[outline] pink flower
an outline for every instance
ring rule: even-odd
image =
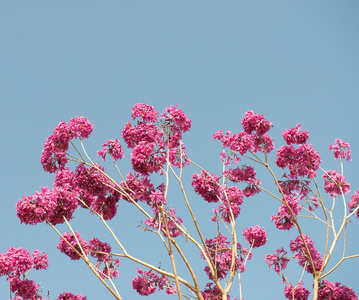
[[[97,153],[101,158],[104,162],[105,161],[105,157],[107,153],[111,156],[112,159],[116,161],[117,160],[122,159],[124,156],[123,148],[122,147],[119,143],[118,139],[117,138],[114,140],[107,140],[107,141],[103,143],[103,149],[98,151]]]
[[[38,250],[34,250],[32,254],[33,258],[33,261],[34,267],[36,270],[43,269],[47,269],[48,265],[49,267],[48,254],[41,252]]]
[[[265,259],[269,267],[274,267],[274,270],[279,276],[280,272],[280,271],[285,270],[289,261],[290,260],[286,257],[284,256],[288,253],[284,250],[283,246],[281,249],[276,249],[275,251],[276,253],[271,255],[267,254],[265,255]]]
[[[21,297],[25,299],[33,299],[36,295],[40,285],[36,284],[34,281],[26,279],[22,280],[17,277],[11,276],[10,275],[7,279],[10,283],[10,287],[11,291],[15,293],[16,292],[16,297]]]
[[[286,203],[287,202],[288,206],[284,203],[284,199],[282,199],[282,203],[278,211],[277,216],[272,216],[270,220],[276,222],[274,223],[275,227],[281,230],[287,230],[291,229],[294,225],[293,221],[292,216],[288,207],[289,206],[295,216],[299,214],[301,210],[301,206],[298,205],[298,198],[292,198],[291,196],[287,195],[285,198]]]
[[[350,159],[351,154],[350,147],[349,143],[345,142],[340,139],[336,139],[334,144],[329,146],[329,148],[328,150],[334,149],[334,155],[335,159],[346,159],[347,161],[351,161],[351,157]]]
[[[260,247],[261,246],[265,244],[267,240],[267,235],[264,229],[256,225],[257,226],[247,228],[243,231],[243,235],[246,241],[254,248]]]
[[[353,290],[354,289],[343,286],[339,283],[328,282],[327,280],[323,280],[319,282],[318,295],[318,300],[358,300],[358,298],[356,294]]]
[[[292,284],[286,285],[284,292],[286,298],[290,300],[294,299],[295,300],[307,300],[310,294],[310,292],[306,289],[305,288],[303,282],[301,281],[297,286],[293,287]]]
[[[309,139],[309,132],[307,131],[301,131],[301,125],[299,124],[297,124],[297,126],[288,130],[283,131],[282,135],[284,139],[288,145],[297,144],[305,144]]]
[[[158,112],[152,105],[150,105],[143,103],[138,103],[133,106],[132,113],[131,115],[134,121],[137,118],[141,118],[141,121],[144,122],[157,122]]]
[[[200,174],[195,173],[192,178],[192,180],[191,184],[194,188],[195,192],[204,198],[204,200],[210,203],[211,202],[218,202],[220,197],[220,190],[219,177],[213,174],[210,174],[202,170]]]
[[[348,204],[348,206],[350,210],[350,212],[352,212],[358,207],[359,203],[359,190],[356,190],[354,194],[352,195],[351,196],[351,200]],[[359,208],[356,213],[357,214],[357,218],[359,218]]]
[[[59,300],[87,300],[87,297],[80,294],[75,295],[71,293],[63,293],[56,299]]]
[[[243,202],[243,192],[238,187],[234,186],[230,187],[222,188],[222,192],[221,196],[222,202],[218,207],[218,208],[213,210],[216,215],[221,215],[221,219],[225,222],[229,224],[233,218],[236,219],[240,213],[241,208],[240,207],[240,206]],[[216,221],[216,217],[211,220]],[[233,213],[233,217],[232,219],[232,215]]]
[[[79,116],[72,119],[68,122],[68,126],[70,130],[71,134],[71,138],[77,138],[86,139],[90,136],[92,132],[94,127],[92,123],[82,116]]]
[[[339,174],[338,171],[334,170],[329,170],[321,177],[324,178],[324,188],[325,192],[329,194],[333,197],[337,195],[346,194],[350,192],[350,184],[346,183],[345,181],[345,177]]]
[[[306,235],[303,235],[306,243],[309,250],[309,254],[307,251],[300,235],[295,239],[296,240],[290,242],[290,248],[293,253],[295,253],[295,258],[300,266],[305,268],[307,272],[313,274],[313,268],[310,262],[309,256],[311,256],[315,267],[316,272],[317,271],[321,269],[323,261],[322,262],[322,257],[321,255],[314,246],[314,242]]]
[[[165,158],[165,153],[155,153],[155,143],[147,143],[141,140],[131,153],[131,163],[134,171],[138,172],[142,174],[149,174],[155,172],[157,173],[165,162],[166,156]]]
[[[243,118],[241,123],[245,132],[248,134],[250,134],[255,131],[256,131],[257,135],[260,136],[264,135],[265,133],[269,131],[272,126],[273,126],[272,123],[266,120],[265,119],[264,115],[260,115],[251,111],[248,110]]]
[[[172,237],[176,237],[180,235],[182,235],[182,231],[177,227],[183,225],[183,220],[177,216],[176,215],[176,209],[166,208],[167,209],[163,209],[163,210],[165,217],[165,221],[166,221],[169,234]],[[158,208],[154,207],[152,211],[155,217],[146,219],[145,224],[150,227],[154,229],[158,229],[159,227],[159,222],[161,225],[161,229],[164,236],[167,236],[166,231],[166,226],[163,221],[162,216]]]
[[[236,169],[229,169],[223,172],[223,175],[233,182],[244,182],[248,184],[248,185],[243,191],[244,196],[249,197],[249,196],[253,196],[261,191],[258,187],[259,184],[261,184],[261,181],[256,178],[256,172],[252,166],[245,166],[245,165],[241,167],[237,167]]]
[[[57,247],[61,252],[65,254],[71,258],[71,260],[79,260],[80,258],[79,254],[76,253],[78,252],[82,255],[81,247],[87,255],[88,251],[89,253],[88,246],[88,245],[86,241],[84,241],[79,233],[75,232],[76,238],[75,238],[73,234],[70,234],[66,232],[67,233],[63,234],[64,239],[62,239],[61,237],[59,243]],[[63,240],[66,239],[77,251],[77,252],[71,247]],[[77,240],[79,241],[80,245],[78,244]]]
[[[156,290],[156,285],[159,279],[159,278],[152,270],[148,271],[142,271],[139,267],[137,271],[138,274],[132,281],[133,290],[134,288],[140,295],[147,296],[154,293]]]
[[[207,282],[206,287],[201,293],[204,299],[205,300],[223,300],[222,295],[218,287],[212,283],[208,283]],[[226,296],[227,300],[230,300],[230,296],[228,295]],[[234,300],[238,299],[236,298],[232,299]]]

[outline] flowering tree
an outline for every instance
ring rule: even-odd
[[[116,300],[122,299],[114,280],[119,274],[120,258],[133,261],[139,265],[136,276],[132,281],[132,287],[141,295],[148,296],[158,290],[177,295],[179,299],[199,299],[203,300],[230,299],[229,292],[238,294],[237,299],[243,299],[241,277],[256,248],[266,245],[267,232],[258,225],[241,230],[244,240],[248,243],[247,247],[239,243],[240,236],[236,222],[241,212],[241,205],[246,199],[262,192],[275,199],[279,205],[278,213],[270,218],[278,230],[292,230],[296,232],[296,239],[290,241],[288,252],[283,244],[271,254],[266,254],[265,261],[283,280],[285,299],[307,300],[312,290],[313,299],[330,300],[341,299],[355,300],[357,296],[353,289],[338,283],[329,282],[325,278],[345,260],[359,256],[359,254],[347,256],[345,250],[347,225],[352,218],[359,217],[359,190],[352,194],[349,203],[346,199],[350,186],[343,175],[343,160],[351,161],[349,144],[338,139],[328,149],[334,151],[334,158],[340,160],[341,170],[325,170],[320,167],[321,159],[319,153],[308,143],[309,133],[301,129],[301,124],[282,133],[285,143],[276,152],[275,165],[287,172],[276,176],[267,155],[274,150],[274,141],[268,134],[273,125],[261,115],[248,110],[242,120],[243,130],[239,133],[218,131],[212,137],[221,143],[223,150],[220,155],[223,163],[223,172],[217,176],[202,168],[189,158],[181,136],[191,128],[191,122],[181,110],[173,106],[166,108],[160,117],[153,106],[145,104],[136,104],[131,112],[134,123],[127,122],[122,132],[122,138],[131,152],[130,158],[133,171],[124,176],[116,162],[124,157],[123,148],[118,139],[104,141],[102,150],[97,153],[103,161],[111,158],[119,175],[120,181],[110,177],[99,163],[94,162],[86,152],[83,141],[88,138],[93,130],[93,124],[83,117],[77,117],[66,123],[61,121],[45,142],[41,160],[44,170],[55,175],[53,187],[41,187],[41,191],[19,200],[16,206],[17,214],[22,223],[33,225],[44,222],[54,229],[60,238],[58,249],[72,260],[83,260]],[[126,201],[136,207],[145,218],[142,228],[157,235],[168,254],[172,268],[168,270],[144,261],[128,252],[107,222],[116,216],[119,201]],[[6,254],[0,254],[1,275],[7,276],[11,290],[18,299],[44,299],[39,294],[38,285],[24,278],[30,269],[46,268],[48,264],[46,255],[36,250],[31,257],[27,250],[10,248]],[[213,220],[218,228],[211,237],[205,237],[187,196],[182,178],[185,167],[191,163],[199,169],[192,177],[191,186],[198,195],[213,206]],[[76,209],[85,209],[102,222],[113,237],[113,245],[95,238],[88,241],[70,225]],[[182,217],[178,216],[168,193],[170,179],[175,179],[178,183],[190,217],[186,221],[195,231],[189,232]],[[311,232],[303,232],[302,223],[306,220],[298,217],[312,218],[325,226],[325,245],[316,246],[310,236]],[[205,266],[200,272],[195,269],[184,248],[187,244],[183,240],[195,247]],[[255,168],[260,167],[271,175],[276,187],[274,191],[264,189]],[[339,239],[344,234],[344,249],[342,258],[330,268],[328,264]],[[301,278],[286,278],[285,269],[292,258],[303,270]],[[333,213],[338,198],[342,201],[344,214],[338,225]],[[58,299],[87,299],[81,295],[63,293]],[[304,287],[303,276],[312,276],[313,287]],[[185,278],[178,270],[179,263],[187,268],[189,278]],[[62,233],[55,227],[59,224],[67,224],[69,232]],[[324,195],[317,176],[319,171],[323,172]],[[199,279],[204,276],[208,282],[205,286],[200,286]],[[120,253],[111,251],[114,245],[120,249]],[[159,178],[161,184],[154,184],[154,178]],[[69,164],[74,162],[75,166],[71,171]]]

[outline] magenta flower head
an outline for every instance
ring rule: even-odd
[[[345,182],[345,177],[339,174],[338,171],[334,170],[329,170],[321,177],[324,178],[324,188],[325,192],[329,194],[333,197],[337,195],[346,194],[350,192],[350,184]]]
[[[72,119],[68,122],[68,126],[70,130],[71,136],[71,138],[76,138],[87,139],[90,135],[92,132],[94,127],[92,123],[82,116],[79,116]]]
[[[336,159],[346,159],[347,161],[351,161],[350,155],[351,157],[351,152],[349,143],[345,142],[340,139],[336,139],[334,144],[329,146],[329,149],[327,150],[332,150],[333,148],[334,152],[333,154],[335,158]]]
[[[248,134],[252,134],[253,130],[254,131],[256,132],[258,136],[261,136],[268,132],[273,125],[272,123],[266,120],[265,119],[264,115],[261,115],[248,110],[243,118],[241,123],[245,132]]]
[[[218,202],[219,200],[221,190],[220,188],[219,179],[220,178],[213,174],[210,174],[202,170],[200,174],[195,173],[192,178],[192,180],[191,184],[194,188],[195,192],[204,198],[204,200],[210,203],[213,202]]]
[[[137,118],[141,118],[142,120],[142,122],[157,122],[158,112],[152,105],[150,105],[143,103],[139,103],[134,105],[132,111],[132,115],[131,115],[134,121]]]
[[[117,138],[114,140],[107,140],[107,141],[103,143],[103,149],[98,151],[97,153],[101,158],[104,162],[105,161],[105,157],[107,153],[111,156],[112,159],[116,161],[117,160],[122,159],[124,156],[123,148],[122,147],[119,143],[118,139]]]
[[[292,284],[286,285],[284,292],[286,298],[290,300],[294,299],[295,300],[307,300],[310,294],[309,290],[305,289],[303,282],[301,281],[297,286],[293,287]]]
[[[265,255],[265,259],[269,267],[271,267],[273,266],[275,272],[279,275],[282,270],[285,270],[289,261],[290,260],[286,257],[284,256],[288,253],[284,250],[283,246],[281,249],[276,249],[275,251],[276,253],[271,255],[267,254]]]
[[[65,254],[71,258],[71,260],[78,260],[80,259],[79,252],[82,256],[83,255],[81,249],[82,248],[86,255],[89,251],[89,247],[86,241],[82,239],[81,235],[79,233],[75,232],[76,237],[72,234],[66,233],[63,235],[64,239],[60,238],[60,241],[57,247],[61,252]],[[68,244],[68,243],[72,245],[68,245]],[[80,245],[78,243],[79,241]]]
[[[87,300],[87,297],[80,294],[75,295],[71,293],[63,293],[55,300]]]
[[[309,137],[309,132],[307,131],[301,131],[301,125],[299,124],[297,124],[297,126],[288,130],[283,131],[282,135],[284,139],[288,145],[297,144],[304,144],[308,141]]]
[[[358,207],[359,203],[359,190],[356,190],[354,194],[351,195],[351,200],[348,204],[348,206],[350,210],[350,212],[352,212]],[[358,219],[359,217],[359,208],[356,212],[357,216]]]
[[[267,240],[267,235],[264,229],[256,225],[257,226],[247,228],[243,231],[243,235],[246,241],[254,248],[260,247],[261,246],[265,244]]]

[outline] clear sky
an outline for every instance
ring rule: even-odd
[[[359,188],[357,172],[359,165],[358,119],[359,97],[359,2],[354,0],[340,1],[241,1],[31,1],[0,1],[0,95],[1,107],[0,126],[2,169],[0,251],[5,253],[10,246],[41,250],[50,254],[50,268],[46,271],[34,271],[28,276],[42,285],[45,295],[49,289],[52,300],[65,291],[87,295],[89,300],[112,298],[81,262],[72,261],[57,250],[58,235],[46,225],[28,226],[20,223],[16,216],[15,203],[24,195],[31,195],[42,186],[52,186],[53,176],[43,171],[40,160],[43,143],[60,120],[67,121],[74,116],[85,116],[95,125],[94,134],[85,144],[93,158],[105,139],[120,138],[124,124],[129,120],[132,106],[139,102],[151,103],[159,111],[176,103],[192,121],[192,130],[183,136],[190,158],[217,175],[221,172],[220,144],[212,140],[212,134],[221,129],[239,132],[241,119],[248,109],[265,115],[274,125],[270,133],[275,138],[276,148],[282,145],[281,131],[300,124],[311,133],[310,141],[321,154],[325,170],[339,167],[327,150],[337,137],[351,143],[353,161],[345,164],[345,176],[352,185],[352,192]],[[282,281],[264,263],[264,254],[282,246],[289,250],[289,240],[296,237],[295,231],[283,233],[274,229],[269,219],[278,210],[278,203],[263,193],[245,202],[238,223],[239,236],[244,228],[258,224],[268,230],[268,244],[255,252],[243,276],[244,299],[284,299]],[[111,223],[130,251],[157,264],[168,265],[168,259],[149,235],[135,227],[142,221],[140,215],[126,203],[120,203],[118,215]],[[73,225],[88,241],[95,236],[112,242],[101,226],[83,211],[78,211]],[[358,273],[359,259],[344,263],[341,270],[327,278],[352,287],[359,293]],[[135,277],[136,265],[123,261],[117,281],[123,299],[140,299],[130,285],[131,279]],[[188,183],[187,189],[196,212],[210,239],[215,235],[215,226],[208,221],[212,207],[196,196]],[[347,254],[359,254],[358,226],[358,220],[348,230]],[[323,227],[309,222],[305,229],[322,237]],[[2,277],[0,283],[0,299],[8,299],[8,285]],[[130,152],[126,148],[125,159],[119,166],[128,173]],[[173,193],[170,201],[182,211],[183,200]],[[204,267],[197,252],[191,257],[199,270]],[[197,170],[192,167],[185,172],[188,179]],[[167,299],[160,291],[150,299]],[[273,182],[265,182],[265,186],[275,191]],[[260,176],[266,170],[258,170],[258,177],[264,180],[267,175]],[[238,297],[238,289],[234,287],[231,297]],[[299,278],[293,270],[292,283]],[[110,163],[104,167],[114,174]],[[201,282],[204,286],[206,279],[204,274]]]

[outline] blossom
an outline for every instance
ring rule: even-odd
[[[276,253],[270,255],[268,254],[265,255],[265,259],[269,267],[274,267],[274,270],[279,276],[280,272],[280,271],[285,270],[289,261],[289,260],[285,255],[287,254],[287,250],[286,252],[283,247],[279,249],[276,249],[275,251]]]
[[[155,143],[147,143],[141,140],[131,153],[131,163],[134,171],[138,172],[142,174],[147,174],[155,172],[157,173],[161,168],[161,167],[165,162],[165,156],[163,152],[159,154],[155,152]]]
[[[7,279],[10,283],[10,287],[11,291],[15,293],[16,292],[16,297],[21,297],[25,299],[33,299],[36,295],[40,285],[36,284],[34,281],[26,279],[22,280],[17,277],[13,276],[9,276]]]
[[[301,131],[301,124],[297,124],[297,126],[288,130],[283,131],[282,135],[284,139],[288,145],[297,144],[304,144],[308,141],[309,137],[309,132],[305,130],[306,131]]]
[[[303,235],[304,239],[310,253],[308,253],[303,242],[302,238],[299,234],[296,239],[290,242],[290,250],[295,254],[294,256],[300,266],[305,268],[307,272],[313,274],[314,270],[312,265],[311,265],[309,257],[311,257],[316,271],[320,270],[322,266],[323,261],[321,255],[314,246],[314,242],[306,235]]]
[[[275,160],[276,165],[283,169],[288,168],[291,173],[287,176],[292,179],[297,179],[298,177],[302,177],[307,176],[307,179],[317,175],[316,171],[319,167],[321,160],[319,153],[315,151],[312,145],[303,144],[296,148],[291,145],[285,145],[280,147],[277,151],[277,156]]]
[[[243,202],[243,192],[238,187],[234,186],[230,187],[226,187],[222,189],[221,198],[222,199],[221,203],[218,207],[218,208],[213,210],[216,215],[221,215],[221,218],[224,222],[229,223],[234,219],[235,220],[238,216],[240,214],[240,210],[241,210],[240,206]],[[216,217],[211,220],[216,221]],[[233,214],[233,218],[232,217]]]
[[[358,298],[356,294],[353,290],[352,288],[349,288],[345,286],[342,286],[341,283],[336,282],[335,284],[326,280],[323,280],[319,282],[318,293],[318,300],[357,300]]]
[[[138,103],[133,106],[131,115],[134,121],[136,118],[140,118],[142,122],[157,122],[158,112],[152,105],[150,105],[143,103]]]
[[[243,235],[246,241],[254,248],[260,247],[261,246],[265,244],[267,240],[267,235],[264,229],[256,225],[257,226],[247,228],[243,231]]]
[[[248,166],[244,165],[245,166],[234,168],[236,169],[229,169],[223,172],[223,176],[225,176],[230,180],[233,182],[244,182],[248,184],[246,188],[243,191],[244,196],[249,197],[249,196],[253,196],[261,191],[258,187],[259,184],[261,184],[261,181],[256,178],[256,172],[252,166]]]
[[[210,203],[211,202],[218,202],[220,197],[220,190],[219,177],[213,174],[210,174],[202,170],[200,174],[195,173],[192,178],[192,180],[191,184],[194,188],[195,192],[204,198],[204,200]]]
[[[92,132],[94,127],[92,123],[82,116],[79,116],[72,119],[68,122],[68,126],[70,130],[71,136],[71,138],[76,138],[87,139],[90,135]]]
[[[138,275],[132,280],[132,284],[133,288],[134,289],[141,295],[147,296],[154,293],[156,290],[156,285],[159,279],[158,275],[153,272],[152,270],[148,271],[142,271],[142,269],[138,268],[137,273],[140,275]]]
[[[215,269],[217,278],[224,279],[227,275],[231,268],[232,264],[232,255],[233,257],[232,249],[229,247],[230,243],[225,236],[218,232],[218,236],[212,239],[206,239],[206,245],[209,251],[211,258],[216,265]],[[244,256],[248,256],[248,260],[252,257],[248,253],[246,248],[242,249],[242,246],[237,242],[237,251],[240,254],[234,260],[234,266],[233,264],[234,271],[240,270],[242,273],[245,269],[244,264]],[[208,276],[210,280],[213,280],[213,276],[208,266],[204,269]],[[201,252],[201,256],[204,260],[203,254]]]
[[[103,161],[105,161],[105,157],[107,153],[111,156],[112,159],[116,161],[117,160],[122,159],[124,156],[123,148],[122,147],[119,143],[118,139],[117,138],[114,140],[108,140],[103,143],[103,149],[98,151],[97,154],[100,156]]]
[[[345,177],[339,174],[338,171],[334,170],[329,170],[321,177],[324,178],[324,188],[325,192],[329,194],[333,197],[337,195],[346,194],[350,192],[350,184],[345,182]]]
[[[71,258],[71,260],[79,260],[80,258],[79,253],[83,256],[82,249],[86,255],[89,251],[88,249],[88,245],[86,241],[84,241],[79,233],[75,232],[75,236],[66,232],[67,233],[63,234],[64,239],[60,237],[60,241],[57,247],[61,252],[65,254]],[[72,245],[70,247],[68,243]]]
[[[48,254],[42,252],[38,250],[34,250],[32,254],[33,258],[33,261],[34,267],[36,270],[43,269],[47,269],[47,268],[49,265],[48,258]]]
[[[166,223],[166,225],[163,221],[161,211],[156,207],[154,207],[152,211],[155,217],[146,219],[145,224],[150,227],[157,229],[159,228],[159,224],[161,224],[161,229],[163,233],[164,236],[167,236],[166,232],[168,228],[168,232],[171,237],[176,237],[183,234],[182,233],[182,232],[178,227],[183,225],[183,220],[177,216],[176,215],[176,209],[173,209],[169,208],[163,209],[163,215],[165,219]],[[166,226],[167,224],[167,228],[166,230]]]
[[[207,282],[206,287],[201,293],[204,299],[205,300],[223,300],[222,295],[218,287],[212,283],[208,283]],[[230,296],[228,294],[227,296],[227,300],[230,300]],[[238,299],[236,298],[232,299],[234,300]]]
[[[349,143],[345,142],[340,139],[336,139],[334,144],[329,146],[329,150],[335,149],[333,154],[336,160],[337,159],[346,159],[347,161],[351,161],[350,155],[351,157],[351,152]]]
[[[291,229],[294,225],[294,223],[290,209],[295,216],[299,214],[301,210],[301,206],[298,205],[298,198],[292,198],[291,196],[287,195],[286,194],[285,198],[285,202],[283,198],[282,197],[282,202],[281,206],[280,206],[276,216],[271,216],[271,221],[275,221],[274,222],[275,227],[281,230],[287,230]]]
[[[0,253],[0,276],[7,276],[20,277],[20,275],[25,273],[31,269],[33,265],[33,259],[30,253],[27,249],[10,247],[5,254]]]
[[[63,293],[55,300],[87,300],[87,297],[80,294],[75,295],[71,293]]]
[[[268,132],[273,125],[272,123],[266,120],[265,119],[264,115],[261,115],[248,110],[243,118],[241,123],[245,132],[250,135],[254,130],[256,132],[258,136],[261,136]]]
[[[348,206],[350,210],[350,212],[352,212],[358,207],[359,203],[359,190],[356,190],[354,194],[352,195],[351,196],[351,200],[348,204]],[[357,218],[359,218],[359,208],[356,213],[357,214]]]
[[[294,287],[293,288],[292,284],[286,285],[285,288],[284,293],[286,298],[290,300],[294,299],[295,300],[307,300],[310,294],[309,290],[305,289],[303,282],[301,281],[299,284]]]

